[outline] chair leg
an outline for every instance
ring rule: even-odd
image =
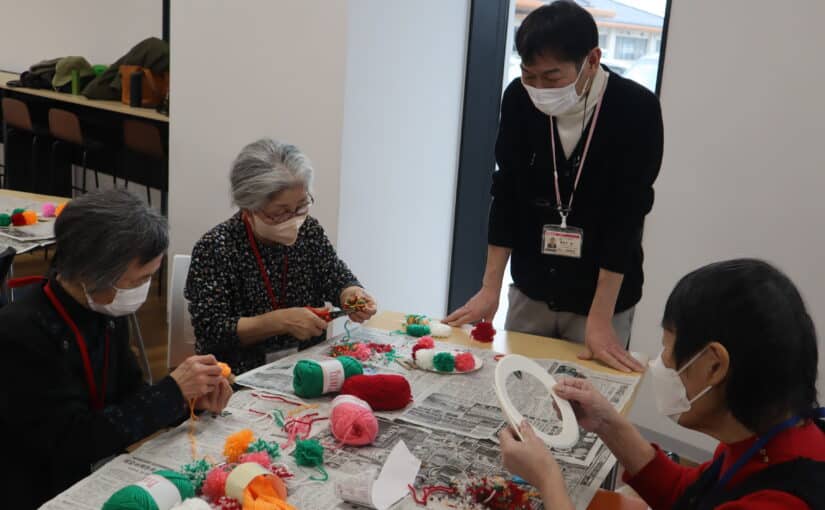
[[[136,315],[132,313],[129,317],[129,321],[133,331],[143,366],[144,367],[145,377],[148,384],[153,384],[151,369],[142,336],[139,323]]]
[[[82,153],[82,192],[83,194],[87,193],[87,184],[86,153],[85,149]]]
[[[54,182],[56,173],[56,151],[59,143],[56,139],[51,145],[50,158],[50,170],[49,183],[50,181],[49,190],[49,194],[55,194],[55,186]],[[72,187],[74,184],[72,182]]]
[[[94,167],[94,173],[96,189],[100,189],[99,178],[98,169]],[[84,147],[83,152],[83,157],[85,163],[87,151]]]

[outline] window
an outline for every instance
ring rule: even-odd
[[[646,39],[636,37],[620,36],[616,36],[616,43],[615,58],[622,60],[629,60],[634,61],[644,56],[648,43]]]
[[[599,35],[599,46],[603,51],[607,49],[608,41],[608,35],[609,34],[600,32]]]

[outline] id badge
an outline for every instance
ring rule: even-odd
[[[552,255],[576,258],[581,258],[581,254],[583,238],[583,230],[575,227],[564,227],[560,225],[545,225],[543,229],[542,246],[542,253],[545,255]]]

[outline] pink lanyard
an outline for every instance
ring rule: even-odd
[[[550,133],[552,152],[555,191],[558,211],[561,218],[561,228],[567,228],[567,218],[572,208],[575,190],[577,189],[593,135],[602,104],[603,96],[598,100],[591,124],[577,172],[566,210],[562,207],[562,201],[560,191],[556,157],[556,149],[553,117],[550,115]],[[587,115],[585,110],[584,115]]]

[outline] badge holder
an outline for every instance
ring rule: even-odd
[[[558,210],[562,220],[560,225],[546,225],[543,227],[542,246],[542,254],[547,255],[553,255],[574,258],[581,258],[582,245],[583,241],[583,230],[576,227],[569,227],[567,224],[567,217],[568,213]]]

